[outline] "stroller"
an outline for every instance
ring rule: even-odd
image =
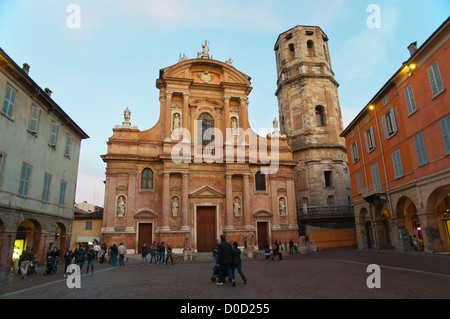
[[[106,251],[102,251],[102,253],[100,257],[100,264],[105,263],[106,261],[105,254],[106,256]]]
[[[33,258],[30,262],[30,263],[27,274],[33,274],[37,273],[36,269],[37,259],[38,258]]]
[[[213,274],[211,278],[211,281],[214,282],[219,280],[219,271],[220,267],[216,265],[213,268]],[[223,276],[224,282],[227,277],[228,279],[228,273],[225,271],[223,271]],[[230,280],[229,280],[230,282],[232,281]]]
[[[55,258],[51,256],[48,256],[47,258],[45,271],[44,271],[43,275],[51,275],[55,274]]]

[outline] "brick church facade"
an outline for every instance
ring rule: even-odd
[[[164,241],[176,249],[183,248],[187,239],[194,252],[211,251],[215,240],[224,232],[228,241],[233,240],[244,246],[244,238],[252,240],[256,249],[263,249],[265,244],[278,240],[282,242],[297,241],[299,237],[296,209],[293,154],[287,138],[280,134],[276,119],[272,132],[263,137],[251,130],[248,119],[248,95],[252,90],[249,77],[233,67],[230,61],[222,62],[212,59],[209,54],[209,48],[206,41],[201,52],[193,59],[181,58],[177,64],[160,70],[156,85],[160,92],[160,119],[153,128],[142,131],[132,125],[131,113],[127,108],[124,113],[124,122],[113,129],[114,134],[108,141],[108,152],[101,157],[107,165],[102,241],[108,244],[124,242],[129,251],[139,252],[143,242]]]

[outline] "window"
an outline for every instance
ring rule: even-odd
[[[295,59],[295,52],[294,45],[295,44],[291,43],[289,45],[289,55],[291,60],[294,59]]]
[[[40,112],[40,108],[36,107],[37,106],[32,106],[29,123],[28,131],[34,134],[38,133],[37,132],[38,125]]]
[[[323,106],[316,106],[315,111],[316,116],[316,120],[317,126],[324,126],[326,125],[325,121],[325,117],[324,110]]]
[[[447,154],[449,154],[450,152],[450,116],[445,119],[441,121],[440,120],[440,125],[445,148]],[[0,174],[1,172],[1,167],[0,169]],[[0,176],[1,178],[1,173]]]
[[[256,191],[266,191],[266,184],[265,175],[260,171],[255,174],[255,181]]]
[[[361,194],[363,189],[362,180],[361,174],[359,171],[356,175],[357,184],[358,194]]]
[[[333,187],[332,172],[333,171],[324,171],[325,187]]]
[[[387,94],[385,96],[384,94],[382,101],[383,101],[383,105],[386,106],[389,102],[389,98]]]
[[[393,164],[394,168],[395,178],[398,178],[403,176],[402,162],[401,161],[400,152],[401,151],[397,150],[392,153]]]
[[[197,123],[198,145],[201,145],[206,146],[212,142],[214,142],[214,120],[212,116],[208,113],[204,112],[198,117]]]
[[[408,114],[411,114],[417,110],[413,92],[412,87],[410,84],[404,91],[405,98],[407,106],[408,112]]]
[[[27,165],[28,164],[23,164],[22,166],[18,193],[21,195],[26,196],[28,195],[29,187],[31,172],[31,166]]]
[[[142,171],[141,178],[141,189],[153,189],[153,172],[150,168],[146,168]]]
[[[86,230],[92,230],[92,226],[93,222],[91,221],[86,221],[85,231]]]
[[[414,136],[414,141],[418,158],[418,164],[421,165],[426,164],[428,161],[425,145],[422,132]]]
[[[47,202],[49,201],[49,197],[51,182],[51,175],[47,174],[45,174],[44,177],[43,189],[42,196],[42,201]]]
[[[439,67],[437,62],[435,62],[428,70],[428,75],[432,91],[432,95],[434,96],[443,91],[444,89],[442,79],[440,74]]]
[[[66,187],[67,183],[64,181],[62,181],[60,187],[60,191],[59,204],[60,206],[64,206],[65,200],[65,195]]]
[[[314,57],[315,55],[314,42],[312,40],[308,40],[307,43],[308,56]]]
[[[6,84],[6,86],[3,103],[1,112],[9,118],[12,118],[13,115],[15,102],[17,94],[17,91],[14,89],[8,84]]]
[[[379,189],[381,185],[380,177],[379,173],[378,164],[377,162],[371,165],[371,169],[372,175],[373,183],[375,190],[379,190]]]
[[[357,163],[359,160],[360,159],[359,154],[358,142],[356,140],[354,143],[350,145],[350,149],[351,157],[353,163]]]
[[[374,135],[372,126],[370,127],[368,131],[366,131],[364,135],[365,137],[366,144],[367,150],[368,153],[373,151],[375,148],[376,147]]]
[[[4,167],[5,163],[6,155],[2,153],[0,153],[0,186],[2,183],[2,179]]]
[[[381,120],[384,133],[386,139],[388,139],[395,135],[398,130],[396,120],[395,111],[392,107],[386,114],[381,117]]]
[[[65,154],[63,154],[67,157],[70,157],[71,147],[72,136],[68,134],[67,133],[66,139],[65,150]]]
[[[53,147],[56,147],[57,142],[57,138],[59,126],[59,124],[52,122],[51,126],[51,130],[50,135],[49,145]]]

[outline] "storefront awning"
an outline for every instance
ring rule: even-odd
[[[100,237],[90,236],[78,236],[76,242],[80,243],[85,242],[93,242],[94,240],[98,240],[96,241],[100,242]]]

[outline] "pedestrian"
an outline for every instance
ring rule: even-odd
[[[151,256],[150,264],[152,265],[153,258],[155,260],[155,264],[157,264],[157,258],[156,254],[157,250],[156,241],[155,241],[151,244],[150,248],[150,252]]]
[[[148,248],[147,247],[145,242],[144,242],[141,248],[142,258],[142,265],[146,265],[147,263]]]
[[[265,244],[265,249],[264,247],[266,261],[269,261],[270,259],[271,251],[270,247],[266,241]]]
[[[279,246],[277,241],[276,239],[273,245],[273,259],[274,261],[278,261],[279,259]]]
[[[219,281],[215,284],[219,285],[223,285],[224,279],[223,273],[225,272],[228,274],[233,286],[235,285],[234,277],[231,269],[231,265],[233,261],[232,256],[232,248],[230,244],[225,240],[225,235],[220,235],[221,242],[218,247],[218,255],[219,277]]]
[[[66,252],[65,252],[64,256],[65,264],[64,273],[64,277],[67,277],[67,267],[71,264],[73,259],[74,259],[74,254],[71,249],[70,246]]]
[[[91,269],[91,273],[93,274],[94,268],[94,263],[96,255],[96,254],[93,248],[91,247],[90,247],[88,252],[87,253],[87,269],[86,273],[90,272],[89,271],[89,268],[92,267]]]
[[[22,276],[22,278],[26,278],[30,264],[31,259],[32,261],[33,255],[29,246],[27,246],[25,251],[22,254],[19,259],[20,261],[20,272]]]
[[[95,255],[95,260],[98,260],[98,256],[100,251],[101,251],[101,247],[99,245],[97,241],[96,243],[93,249],[94,249]]]
[[[294,252],[294,244],[292,240],[290,238],[289,241],[289,254],[293,254]]]
[[[57,264],[59,261],[59,251],[55,245],[49,255],[52,257],[53,257],[53,264],[52,273],[55,274],[56,274],[57,270]]]
[[[77,249],[74,255],[75,261],[75,263],[80,267],[80,271],[82,269],[84,262],[85,254],[84,247],[82,246]]]
[[[173,259],[173,255],[172,248],[170,243],[168,243],[167,246],[167,251],[166,266],[169,260],[169,258],[170,258],[172,266],[173,265],[174,265]]]
[[[160,256],[161,246],[159,241],[156,246],[156,253],[158,264],[160,261]]]
[[[119,262],[119,266],[125,266],[125,259],[126,251],[126,247],[125,247],[123,242],[121,242],[119,248],[118,246]]]
[[[218,261],[218,249],[219,241],[217,238],[213,247],[213,256],[215,260],[215,265],[217,265]]]
[[[162,242],[160,248],[160,262],[165,263],[165,257],[166,249],[165,244],[166,243]]]
[[[113,243],[113,244],[110,248],[110,262],[113,267],[117,266],[116,265],[117,257],[118,253],[118,249],[115,243]]]
[[[244,284],[247,284],[247,280],[242,270],[240,254],[241,252],[239,248],[238,249],[238,244],[235,240],[235,242],[233,242],[232,255],[233,259],[232,268],[233,277],[235,278],[235,269],[237,269],[241,277],[244,282]]]

